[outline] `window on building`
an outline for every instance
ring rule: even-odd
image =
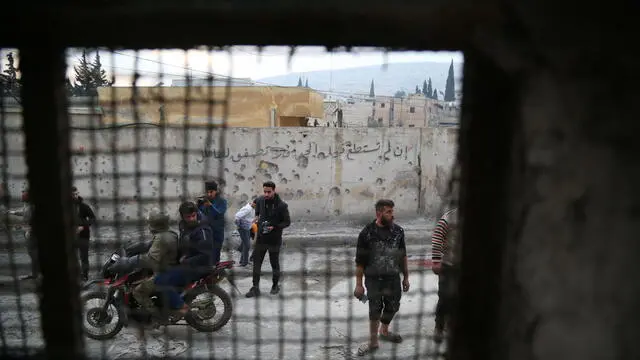
[[[410,107],[409,110],[410,113],[415,113],[415,107]]]
[[[381,103],[380,106],[381,108],[385,108],[385,103]]]
[[[379,119],[378,117],[378,122],[381,123],[383,122],[383,118],[381,116]]]
[[[415,127],[415,124],[411,124],[409,125],[407,126],[409,127]]]

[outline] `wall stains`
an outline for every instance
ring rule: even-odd
[[[307,156],[301,155],[297,158],[297,166],[300,168],[305,169],[307,168],[309,164],[309,160]]]
[[[364,189],[366,190],[362,190],[360,193],[361,196],[369,198],[373,198],[375,195],[374,193],[369,190],[371,189]]]
[[[329,192],[329,196],[340,196],[341,192],[341,190],[337,187],[332,187]]]
[[[261,160],[258,165],[259,169],[266,172],[269,171],[273,172],[277,172],[279,171],[279,167],[277,164],[270,162],[262,160]]]

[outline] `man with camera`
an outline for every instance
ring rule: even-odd
[[[218,191],[218,185],[215,181],[211,180],[205,182],[206,195],[198,199],[197,205],[199,210],[209,224],[212,230],[214,246],[214,264],[217,264],[220,260],[221,251],[224,240],[225,215],[227,208],[227,201],[221,197]]]
[[[261,268],[266,254],[269,253],[269,258],[273,274],[272,280],[273,282],[271,290],[272,295],[278,294],[280,290],[279,282],[280,276],[280,270],[279,255],[282,244],[282,235],[283,229],[291,225],[290,216],[287,203],[283,201],[275,191],[276,185],[271,181],[263,182],[263,191],[264,195],[257,198],[256,203],[255,211],[258,228],[257,236],[254,253],[253,280],[253,286],[246,295],[247,298],[255,297],[260,295],[259,285],[261,273]]]

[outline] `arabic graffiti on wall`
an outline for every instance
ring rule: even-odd
[[[369,153],[378,153],[378,159],[382,161],[389,161],[393,157],[408,160],[409,152],[413,150],[415,146],[401,145],[392,146],[389,139],[386,143],[376,142],[376,145],[372,146],[366,144],[361,146],[352,142],[346,142],[342,144],[334,145],[329,145],[327,150],[323,151],[317,143],[313,142],[308,143],[305,149],[301,151],[290,145],[280,146],[267,146],[251,153],[246,148],[244,152],[232,153],[228,147],[222,151],[215,149],[204,147],[201,156],[196,162],[202,163],[205,158],[228,159],[234,162],[239,162],[244,159],[261,157],[274,159],[289,158],[299,159],[302,158],[313,158],[321,160],[331,158],[341,158],[347,160],[355,160],[356,156]]]

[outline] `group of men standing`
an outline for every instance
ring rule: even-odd
[[[410,289],[404,230],[394,222],[394,204],[392,200],[379,200],[375,205],[376,219],[364,227],[358,237],[355,261],[356,265],[356,286],[354,292],[356,298],[369,302],[370,338],[367,344],[359,349],[359,356],[378,350],[380,340],[400,343],[403,337],[389,331],[389,325],[399,307],[402,294]],[[239,264],[246,267],[253,258],[253,284],[246,297],[255,297],[261,294],[259,285],[264,258],[268,253],[272,271],[272,281],[271,294],[278,294],[280,290],[280,250],[282,246],[282,233],[291,223],[288,206],[276,192],[276,186],[272,181],[263,182],[263,195],[255,197],[235,213],[235,222],[241,238]],[[219,193],[218,184],[214,181],[206,181],[205,186],[206,196],[199,198],[197,204],[186,202],[180,206],[180,236],[188,236],[192,244],[207,244],[208,250],[197,249],[191,254],[192,258],[200,259],[202,254],[211,253],[210,260],[205,261],[208,265],[219,262],[224,239],[225,214],[228,206],[226,201]],[[431,237],[433,270],[439,277],[438,300],[436,311],[435,337],[437,342],[442,341],[455,296],[458,272],[456,252],[458,215],[456,208],[446,212],[439,220]],[[146,256],[123,260],[113,266],[120,267],[138,266],[150,260],[155,270],[161,271],[160,264],[152,261],[159,256],[167,256],[180,251],[167,245],[173,241],[174,236],[169,232],[169,215],[155,214],[148,219],[155,240]],[[90,206],[84,202],[77,189],[73,187],[73,207],[76,233],[75,246],[81,266],[81,275],[84,280],[88,279],[90,226],[95,223],[95,215]],[[22,195],[25,205],[21,213],[26,226],[25,233],[32,262],[32,277],[39,277],[37,245],[29,226],[33,209],[27,190]],[[153,285],[175,285],[175,272],[161,272],[153,281]],[[148,292],[153,286],[140,286],[134,295],[142,303],[148,300]],[[256,239],[253,255],[249,256],[252,232]],[[177,299],[173,307],[185,305]],[[175,237],[175,244],[181,242]]]
[[[272,286],[270,292],[273,295],[280,293],[280,280],[281,276],[280,261],[280,251],[282,247],[282,238],[283,230],[291,225],[291,221],[287,203],[280,198],[276,191],[276,184],[271,181],[265,181],[263,185],[263,194],[254,198],[248,203],[239,209],[235,216],[235,221],[241,240],[239,265],[244,268],[253,259],[253,268],[252,273],[253,277],[252,286],[246,297],[255,297],[261,294],[259,285],[261,276],[261,270],[264,259],[268,253],[272,271]],[[211,225],[215,247],[215,262],[219,262],[224,236],[225,213],[227,208],[227,201],[218,195],[218,185],[213,181],[205,182],[206,197],[198,200],[198,208],[204,218]],[[250,255],[252,228],[256,239],[253,255]]]

